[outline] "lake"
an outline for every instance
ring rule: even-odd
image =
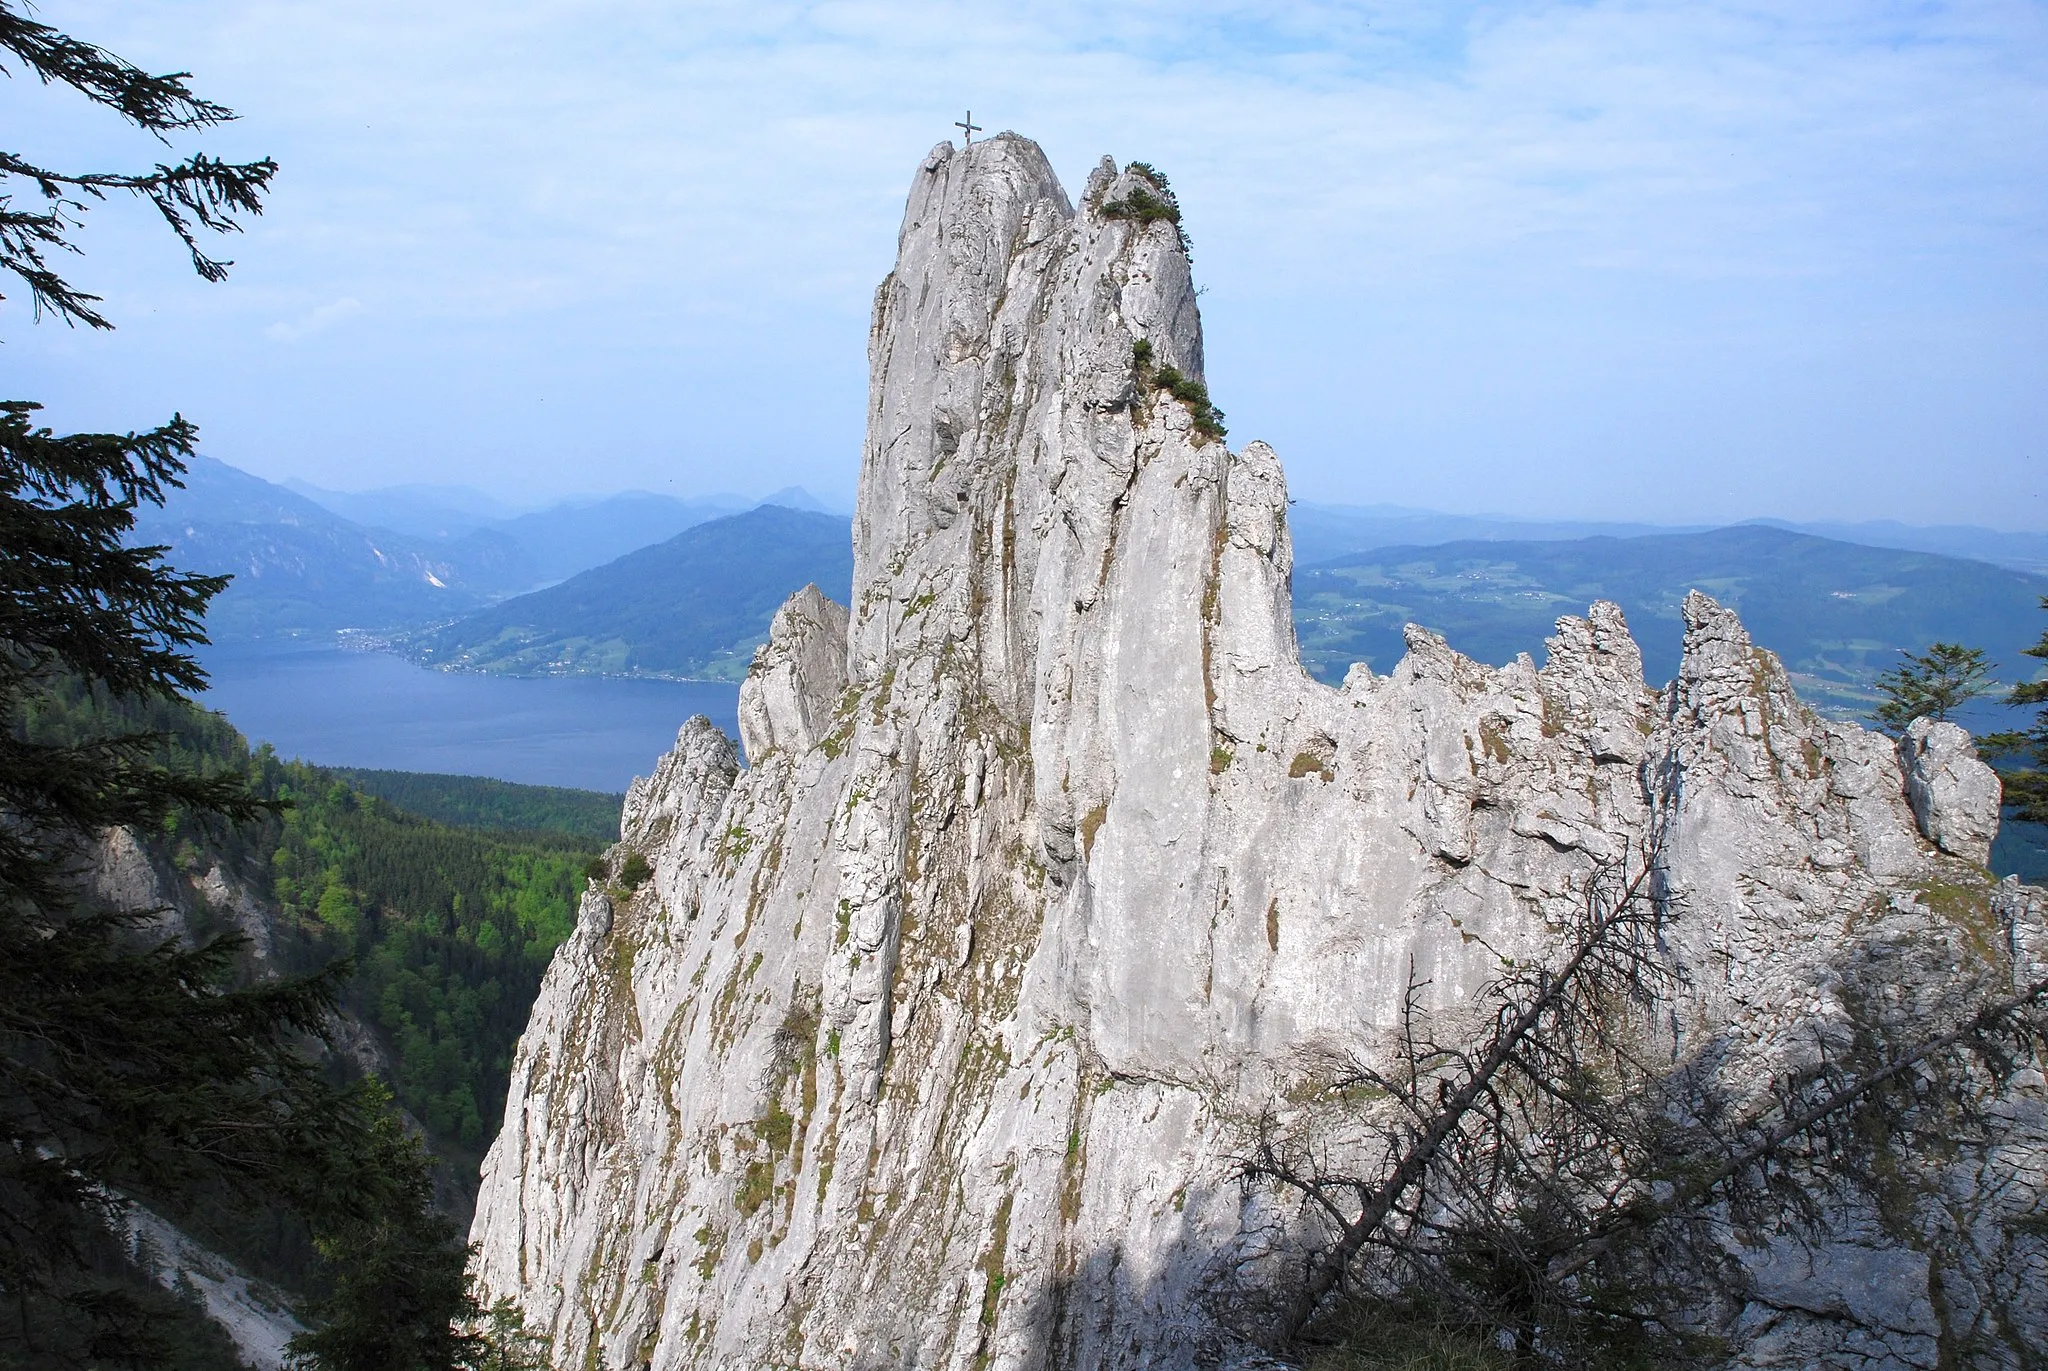
[[[714,682],[675,682],[598,677],[520,678],[429,670],[391,653],[347,650],[323,641],[224,643],[199,653],[212,681],[201,703],[226,715],[253,743],[270,742],[280,754],[318,764],[486,776],[503,780],[619,792],[669,750],[683,721],[700,713],[736,737],[737,686]]]

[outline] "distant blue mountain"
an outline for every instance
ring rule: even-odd
[[[170,544],[173,564],[237,577],[208,617],[216,641],[358,629],[404,638],[419,658],[508,673],[611,673],[737,679],[781,599],[810,580],[841,601],[850,594],[850,521],[799,489],[753,511],[736,495],[684,500],[645,491],[563,502],[519,515],[461,487],[417,486],[312,498],[203,457],[165,508],[139,511],[138,541]],[[1644,646],[1653,680],[1676,667],[1679,598],[1694,585],[1736,605],[1761,642],[1782,654],[1812,699],[1842,712],[1867,710],[1874,676],[1937,637],[1983,646],[2014,680],[2032,663],[2017,650],[2039,636],[2048,536],[1895,524],[1811,525],[1840,535],[1826,538],[1773,522],[1679,532],[1643,524],[1527,520],[1300,501],[1289,510],[1296,551],[1296,619],[1307,665],[1332,681],[1355,659],[1385,671],[1400,656],[1400,625],[1410,619],[1447,633],[1455,645],[1487,661],[1538,651],[1553,619],[1601,596],[1621,601]],[[404,523],[400,532],[344,517],[333,504]]]
[[[637,549],[666,541],[689,528],[748,509],[752,503],[734,496],[713,496],[690,501],[649,492],[633,491],[590,501],[567,501],[491,525],[492,529],[520,544],[534,564],[540,584],[551,583],[604,564]]]
[[[1459,515],[1387,504],[1359,506],[1299,501],[1289,510],[1297,563],[1304,566],[1376,548],[1427,546],[1459,541],[1565,541],[1597,536],[1630,537],[1703,532],[1722,525],[1659,525],[1630,522],[1525,519],[1499,515]],[[2048,533],[2019,533],[1964,525],[1919,526],[1890,521],[1800,523],[1773,519],[1744,521],[1860,545],[1926,552],[1981,561],[2031,572],[2048,572]]]
[[[1300,499],[1288,510],[1297,565],[1308,565],[1380,547],[1423,546],[1460,541],[1559,541],[1597,536],[1628,537],[1705,530],[1709,525],[1674,527],[1642,523],[1524,519],[1490,515],[1459,515],[1387,504],[1361,506],[1318,503]]]
[[[344,627],[377,630],[448,618],[533,584],[537,575],[522,547],[502,535],[482,529],[449,539],[427,539],[354,523],[293,492],[209,458],[197,457],[190,464],[184,488],[174,492],[164,506],[139,508],[134,543],[167,545],[171,563],[185,570],[231,574],[235,579],[209,610],[206,629],[215,641],[330,632]]]
[[[841,513],[800,487],[788,487],[759,500],[728,494],[684,498],[636,489],[605,496],[573,497],[521,511],[467,487],[428,485],[395,486],[360,492],[335,492],[294,481],[292,488],[329,510],[359,522],[417,536],[452,540],[485,529],[501,534],[518,544],[534,567],[534,585],[544,585],[603,564],[636,549],[667,540],[690,527],[765,504],[818,512]]]
[[[295,493],[352,522],[421,537],[458,537],[520,514],[524,511],[475,489],[459,485],[409,484],[358,492],[332,491],[295,478],[281,483]]]
[[[1445,634],[1454,647],[1483,661],[1501,665],[1523,651],[1539,657],[1557,616],[1582,613],[1594,598],[1618,601],[1643,649],[1648,680],[1660,685],[1677,671],[1682,634],[1679,606],[1688,590],[1701,589],[1738,611],[1756,641],[1781,656],[1807,701],[1841,713],[1864,714],[1873,704],[1876,675],[1899,664],[1900,649],[1920,651],[1937,639],[1986,648],[2004,681],[2026,680],[2034,663],[2018,653],[2048,626],[2041,609],[2048,576],[1930,553],[1863,546],[1754,523],[1697,533],[1543,541],[1466,541],[1418,547],[1381,547],[1297,570],[1294,591],[1295,619],[1305,663],[1318,677],[1335,682],[1355,660],[1385,673],[1402,657],[1402,626],[1411,621]]]
[[[2048,533],[2011,532],[1964,525],[1915,526],[1893,521],[1795,523],[1773,520],[1756,520],[1751,522],[1863,545],[1921,551],[1988,562],[2030,572],[2048,573]]]
[[[851,520],[843,516],[764,505],[747,512],[710,521],[542,590],[522,595],[406,639],[402,649],[419,661],[450,667],[514,674],[604,674],[739,680],[767,630],[772,614],[793,592],[812,582],[841,604],[850,600],[852,569]]]
[[[688,500],[644,491],[566,500],[524,513],[466,487],[421,484],[354,493],[327,491],[300,481],[280,486],[211,458],[199,457],[165,507],[139,510],[137,541],[170,545],[175,566],[236,577],[209,614],[209,633],[218,642],[355,629],[385,636],[448,620],[516,594],[552,584],[698,525],[753,507],[743,496],[720,495]],[[796,487],[775,498],[823,509],[822,503]]]

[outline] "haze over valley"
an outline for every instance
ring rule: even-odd
[[[137,539],[168,543],[183,565],[236,575],[210,620],[216,644],[349,641],[447,671],[511,677],[582,677],[738,683],[781,602],[807,583],[844,602],[852,575],[851,521],[799,489],[751,502],[733,495],[689,500],[634,491],[515,514],[462,487],[295,493],[216,462],[201,462],[186,490],[138,524]],[[2030,640],[2048,582],[2048,537],[1960,527],[1753,523],[1706,530],[1296,503],[1287,512],[1295,549],[1294,620],[1308,670],[1335,685],[1357,661],[1384,675],[1400,660],[1406,623],[1433,629],[1479,660],[1501,666],[1525,652],[1541,660],[1555,620],[1601,598],[1619,602],[1644,646],[1648,681],[1660,685],[1678,666],[1679,604],[1690,589],[1709,589],[1744,614],[1760,641],[1782,655],[1811,704],[1850,719],[1874,707],[1876,677],[1942,637],[1988,646],[2000,682],[2027,680],[2031,666],[2016,650]],[[254,700],[235,673],[272,655],[218,656],[224,690]],[[1981,726],[1997,726],[1996,708],[1980,703],[1969,716]],[[304,690],[303,664],[271,688]],[[508,762],[506,779],[543,779]],[[323,733],[320,747],[334,747],[346,729]]]

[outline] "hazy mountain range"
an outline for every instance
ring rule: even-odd
[[[459,668],[522,674],[592,673],[740,680],[775,611],[792,591],[812,582],[841,604],[850,601],[852,576],[851,519],[845,516],[763,505],[749,511],[704,523],[544,590],[522,595],[403,640],[402,651],[422,662]]]
[[[1718,525],[1667,526],[1622,522],[1531,520],[1492,515],[1463,516],[1391,505],[1352,506],[1297,501],[1289,511],[1297,566],[1307,566],[1357,552],[1396,546],[1427,546],[1464,541],[1549,542],[1604,536],[1617,538],[1706,532]],[[1759,518],[1737,526],[1767,526],[1865,546],[1925,552],[1984,561],[2022,571],[2048,573],[2048,533],[2015,533],[1970,526],[1915,526],[1892,521],[1800,523]]]
[[[1415,621],[1438,631],[1469,656],[1500,665],[1524,650],[1538,657],[1555,620],[1601,598],[1619,602],[1644,653],[1647,680],[1658,685],[1676,673],[1683,633],[1679,604],[1696,587],[1737,610],[1756,641],[1780,654],[1808,702],[1848,713],[1867,712],[1876,675],[1899,664],[1898,651],[1943,639],[1986,647],[2008,681],[2027,679],[2034,662],[2018,653],[2048,626],[2041,609],[2048,576],[1925,552],[1863,546],[1757,523],[1700,532],[1550,541],[1461,541],[1425,547],[1387,547],[1340,557],[1296,572],[1295,622],[1306,666],[1321,679],[1338,682],[1354,660],[1388,672],[1403,654],[1402,625]]]
[[[475,529],[453,539],[425,538],[362,525],[335,515],[308,498],[219,462],[200,457],[192,463],[185,484],[162,508],[146,506],[137,512],[136,542],[169,546],[171,563],[184,569],[234,575],[230,588],[215,600],[208,617],[209,633],[216,641],[388,626],[454,616],[533,585],[536,577],[527,551],[511,539],[489,529]]]
[[[140,537],[169,544],[177,565],[236,574],[209,620],[216,640],[363,628],[425,663],[511,674],[615,674],[738,679],[780,601],[809,581],[844,602],[851,589],[850,521],[800,490],[779,492],[767,501],[630,492],[519,511],[460,487],[414,486],[351,494],[276,485],[204,458],[167,509],[144,511]],[[1400,658],[1402,624],[1419,621],[1478,659],[1501,664],[1523,650],[1538,655],[1555,618],[1603,597],[1621,602],[1644,649],[1650,681],[1666,680],[1678,659],[1678,601],[1695,586],[1738,608],[1760,642],[1781,654],[1813,702],[1850,714],[1867,710],[1874,676],[1939,637],[1986,647],[2006,680],[2025,679],[2033,663],[2018,651],[2041,634],[2048,535],[1882,524],[1796,526],[1762,521],[1717,530],[1464,516],[1390,506],[1296,504],[1289,512],[1296,551],[1296,624],[1308,668],[1334,682],[1354,660],[1385,672]]]
[[[1753,523],[1692,533],[1543,540],[1477,540],[1356,552],[1296,570],[1294,614],[1305,666],[1334,684],[1356,660],[1389,672],[1404,652],[1402,626],[1413,621],[1442,632],[1464,653],[1498,666],[1527,651],[1538,658],[1558,616],[1582,613],[1595,598],[1619,602],[1644,650],[1647,678],[1659,685],[1677,670],[1683,628],[1678,609],[1687,591],[1701,588],[1739,611],[1758,641],[1781,655],[1810,703],[1849,716],[1871,709],[1875,676],[1939,638],[1990,649],[2004,681],[2027,679],[2034,664],[2017,650],[2040,636],[2048,576],[1939,554],[1860,545]],[[403,648],[418,661],[523,675],[589,671],[739,680],[777,605],[808,580],[845,603],[851,587],[850,522],[842,517],[765,507],[703,524],[554,587],[509,600],[404,640]]]
[[[671,537],[689,527],[765,504],[821,512],[838,512],[799,487],[789,487],[757,500],[726,493],[687,499],[646,491],[568,498],[539,509],[517,510],[483,493],[463,487],[413,485],[353,493],[327,491],[300,481],[289,487],[331,512],[358,523],[416,536],[448,540],[488,530],[508,537],[526,553],[538,584],[556,581]]]
[[[410,486],[352,494],[275,484],[213,459],[200,456],[166,506],[138,511],[136,541],[170,546],[173,565],[236,578],[209,613],[209,631],[216,641],[363,630],[383,634],[443,621],[602,564],[706,521],[745,510],[758,502],[727,494],[688,500],[642,491],[567,501],[522,513],[462,487]],[[822,508],[810,494],[794,487],[770,497],[783,506]]]

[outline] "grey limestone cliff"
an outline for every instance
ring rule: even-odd
[[[1252,1346],[1314,1233],[1284,1200],[1236,1179],[1246,1120],[1331,1056],[1374,1050],[1418,980],[1427,1010],[1456,1014],[1511,957],[1541,959],[1597,874],[1658,828],[1674,907],[1670,953],[1689,973],[1680,1044],[1712,1043],[1732,1077],[1758,1079],[1812,1048],[1815,1023],[1930,1022],[2017,972],[2013,947],[2040,946],[2041,901],[1984,875],[1997,783],[1948,731],[1920,730],[1907,746],[1812,714],[1729,611],[1695,594],[1679,678],[1657,691],[1615,606],[1560,621],[1545,662],[1482,667],[1418,628],[1391,676],[1356,668],[1339,690],[1304,674],[1292,639],[1286,481],[1271,448],[1231,449],[1134,363],[1133,344],[1190,378],[1204,370],[1190,266],[1174,224],[1115,212],[1150,181],[1104,162],[1073,206],[1035,144],[1007,135],[930,154],[915,173],[894,270],[876,295],[851,609],[806,590],[780,612],[740,697],[746,756],[701,718],[628,798],[621,846],[649,857],[654,878],[633,891],[593,883],[523,1037],[474,1223],[482,1281],[551,1333],[560,1367],[1132,1367],[1223,1364]],[[1730,1256],[1742,1279],[1723,1316],[1734,1357],[1756,1365],[1933,1366],[1965,1345],[1994,1360],[2048,1327],[2038,1279],[2048,1248],[2010,1221],[2038,1197],[2043,1078],[2018,1068],[1981,1089],[2004,1123],[1924,1164],[1902,1212],[1845,1196],[1822,1245],[1762,1238]]]
[[[126,827],[107,829],[83,855],[77,877],[87,907],[130,913],[148,912],[151,918],[136,925],[136,940],[144,944],[168,937],[190,944],[222,931],[238,934],[249,941],[244,970],[256,977],[276,976],[275,949],[277,913],[219,853],[195,845],[182,865],[158,842]],[[195,1294],[205,1312],[229,1337],[243,1362],[257,1371],[276,1371],[287,1363],[286,1343],[303,1330],[289,1296],[202,1244],[154,1211],[123,1197],[113,1214],[116,1230],[137,1270],[166,1289]],[[389,1064],[369,1031],[353,1016],[337,1011],[331,1049],[343,1055],[351,1071],[389,1073]]]

